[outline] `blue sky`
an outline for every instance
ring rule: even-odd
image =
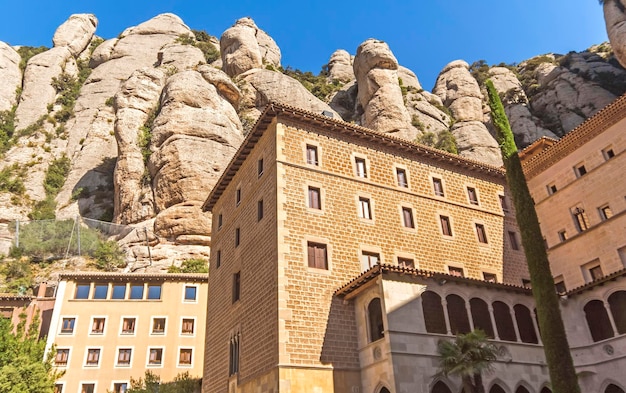
[[[204,30],[218,37],[240,17],[249,16],[277,42],[282,52],[282,63],[306,71],[319,72],[334,50],[341,48],[354,54],[359,44],[367,38],[376,38],[387,42],[401,64],[413,70],[427,90],[431,89],[440,70],[452,60],[463,59],[469,63],[484,58],[489,64],[519,62],[532,56],[549,52],[566,53],[572,50],[578,51],[607,40],[601,7],[596,0],[425,0],[347,1],[286,1],[272,0],[260,1],[238,0],[233,1],[135,0],[79,0],[25,0],[19,1],[0,0],[0,40],[13,45],[50,45],[56,27],[74,13],[94,13],[99,19],[97,34],[104,38],[115,37],[127,27],[136,25],[160,13],[172,12],[180,16],[190,28]]]

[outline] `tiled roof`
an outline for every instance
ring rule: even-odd
[[[185,281],[200,282],[204,281],[208,282],[208,273],[156,273],[152,274],[148,273],[123,273],[101,272],[79,272],[75,273],[63,273],[59,275],[60,279],[68,281],[85,280],[97,280],[120,281]]]
[[[25,300],[25,301],[34,299],[34,297],[32,296],[15,294],[7,293],[0,293],[0,300]]]
[[[584,285],[578,287],[570,290],[564,294],[568,296],[572,296],[580,294],[586,291],[605,284],[610,281],[614,281],[626,276],[626,268],[622,269],[608,275],[604,276]]]
[[[504,178],[505,173],[503,168],[493,166],[406,140],[384,133],[379,132],[337,119],[318,114],[277,102],[271,102],[266,107],[236,153],[203,205],[204,211],[211,210],[236,173],[265,131],[277,116],[284,116],[297,121],[302,121],[340,133],[345,133],[382,144],[400,150],[409,151],[418,156],[480,172],[495,177]]]

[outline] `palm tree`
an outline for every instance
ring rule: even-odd
[[[520,229],[522,241],[530,275],[533,295],[535,300],[539,325],[551,381],[555,393],[576,393],[580,391],[560,311],[559,302],[536,212],[524,175],[512,132],[500,98],[491,80],[487,80],[486,84],[493,123],[496,129],[498,142],[500,146],[506,171],[506,177],[513,199],[516,212],[516,218]]]
[[[455,375],[462,377],[463,393],[484,393],[484,386],[482,380],[482,373],[491,371],[493,362],[501,355],[503,350],[495,345],[489,342],[484,331],[477,329],[466,334],[461,334],[457,335],[454,341],[444,340],[439,340],[437,350],[440,357],[439,374],[444,376]]]

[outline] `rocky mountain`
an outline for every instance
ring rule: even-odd
[[[211,219],[200,207],[265,105],[274,99],[318,113],[326,110],[339,119],[453,152],[498,167],[502,162],[489,118],[483,82],[490,77],[502,96],[520,148],[545,135],[557,139],[626,91],[626,72],[616,59],[608,42],[579,53],[541,55],[516,65],[490,66],[481,61],[471,65],[458,59],[443,68],[432,92],[425,91],[413,71],[401,66],[386,43],[373,39],[365,40],[351,55],[349,50],[336,50],[319,75],[281,67],[281,51],[275,41],[247,17],[237,21],[218,38],[190,28],[174,14],[161,14],[106,41],[98,36],[96,15],[73,15],[56,30],[52,48],[12,47],[0,41],[0,152],[0,205],[0,253],[8,253],[12,237],[7,225],[16,220],[85,217],[131,227],[148,228],[141,237],[137,231],[122,231],[114,238],[125,248],[129,270],[159,270],[185,259],[209,256]],[[605,3],[608,24],[623,20],[612,14],[613,0]],[[147,243],[154,264],[146,263]],[[622,34],[609,29],[611,40]],[[619,58],[626,43],[614,51]]]

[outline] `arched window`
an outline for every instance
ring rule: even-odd
[[[499,337],[501,340],[510,341],[517,341],[516,335],[509,307],[504,303],[499,301],[493,302],[493,307],[494,317]]]
[[[614,293],[608,298],[608,302],[610,306],[611,313],[617,328],[618,334],[626,334],[626,291],[619,291]]]
[[[489,391],[489,393],[506,393],[503,388],[496,384],[494,384]]]
[[[477,298],[472,298],[470,301],[470,307],[474,328],[483,330],[489,338],[495,338],[494,334],[491,316],[488,307],[487,303],[481,299]]]
[[[448,317],[450,324],[450,329],[453,334],[464,334],[471,331],[465,301],[458,295],[451,294],[446,297]]]
[[[385,387],[384,387],[378,392],[381,393],[390,393],[390,391]]]
[[[545,387],[541,389],[540,393],[552,393],[551,389],[547,388],[549,387]]]
[[[520,304],[514,306],[515,319],[517,323],[521,341],[527,343],[538,343],[538,340],[533,323],[530,311],[528,308]]]
[[[598,300],[592,300],[585,305],[584,310],[587,322],[592,338],[594,342],[600,341],[615,336],[606,310],[602,301]]]
[[[424,320],[427,333],[435,333],[446,334],[447,330],[443,308],[440,296],[432,291],[426,291],[421,295],[422,301],[422,305]]]
[[[530,393],[524,386],[520,386],[516,389],[515,393]]]
[[[621,388],[613,384],[611,384],[605,389],[604,393],[626,393]]]
[[[375,298],[369,303],[368,308],[369,332],[370,342],[378,340],[384,337],[384,330],[382,313],[381,304],[380,298]]]
[[[445,383],[441,381],[438,381],[433,387],[431,393],[452,393],[451,391]]]

